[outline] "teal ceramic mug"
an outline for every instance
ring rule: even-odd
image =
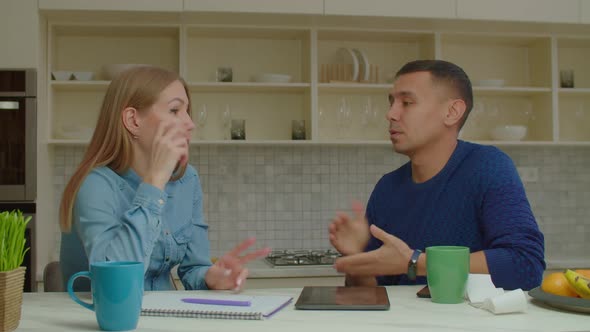
[[[426,248],[426,257],[427,279],[432,301],[436,303],[453,304],[464,302],[464,296],[469,272],[470,258],[470,251],[468,247],[454,246],[434,246]]]
[[[67,285],[69,296],[77,303],[95,312],[98,324],[101,330],[112,331],[132,330],[136,328],[140,314],[144,289],[144,266],[142,262],[98,262],[90,264],[90,271],[79,272],[71,276]],[[93,303],[87,303],[79,299],[73,291],[74,280],[80,277],[90,278]]]

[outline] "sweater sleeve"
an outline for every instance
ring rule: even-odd
[[[495,285],[507,289],[515,289],[520,288],[528,290],[541,284],[543,272],[545,268],[544,255],[544,238],[538,227],[534,217],[523,186],[512,160],[499,150],[497,155],[486,162],[487,166],[485,175],[488,179],[483,197],[481,218],[484,241],[484,252],[492,279]]]

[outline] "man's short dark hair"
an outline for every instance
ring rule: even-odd
[[[462,68],[450,62],[441,60],[416,60],[406,64],[396,73],[395,78],[397,78],[402,75],[417,72],[429,72],[434,82],[439,82],[448,85],[458,93],[458,97],[464,101],[466,105],[466,109],[461,121],[459,128],[460,130],[462,128],[473,106],[473,97],[472,86],[469,78]]]

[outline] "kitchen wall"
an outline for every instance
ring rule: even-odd
[[[406,157],[395,154],[390,147],[348,146],[281,146],[267,147],[211,146],[191,147],[191,161],[199,171],[205,196],[204,213],[209,224],[212,256],[217,256],[228,250],[240,240],[250,236],[256,236],[260,245],[267,245],[273,248],[329,248],[327,227],[337,210],[347,210],[353,198],[366,202],[376,181],[385,173],[396,168],[407,161]],[[517,166],[538,168],[538,181],[524,183],[535,215],[546,240],[546,257],[551,267],[589,265],[587,255],[590,250],[590,224],[587,220],[590,191],[590,149],[586,147],[502,147],[514,160]],[[85,151],[80,147],[57,147],[53,167],[54,190],[59,194]],[[55,242],[55,258],[59,249],[59,233],[47,238]],[[56,198],[55,207],[60,202]]]

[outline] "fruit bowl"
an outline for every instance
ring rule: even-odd
[[[518,141],[523,140],[527,133],[527,126],[519,125],[501,125],[503,126],[498,126],[492,129],[490,133],[492,139],[500,141]]]

